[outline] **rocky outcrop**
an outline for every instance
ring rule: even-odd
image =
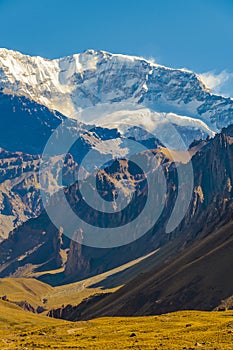
[[[165,169],[169,169],[168,173],[168,198],[161,217],[159,221],[155,227],[143,237],[124,247],[109,249],[95,249],[87,247],[79,247],[78,243],[72,242],[72,250],[69,251],[67,265],[69,269],[65,271],[68,278],[74,279],[84,275],[90,275],[98,273],[111,268],[128,260],[133,259],[152,250],[165,245],[172,240],[177,240],[176,248],[170,253],[170,257],[175,254],[184,250],[196,240],[200,240],[231,220],[233,212],[233,194],[231,185],[233,180],[233,127],[230,126],[214,138],[203,144],[201,148],[193,157],[192,161],[194,172],[194,186],[192,199],[188,210],[183,220],[176,230],[169,234],[165,234],[165,226],[171,210],[174,206],[176,195],[174,184],[176,184],[176,173],[171,164],[165,162]],[[70,267],[77,257],[86,268],[74,271]],[[135,213],[139,208],[134,206]],[[127,220],[130,217],[128,212]],[[75,254],[79,251],[78,255]]]
[[[0,238],[2,239],[7,237],[10,231],[30,218],[38,216],[42,209],[42,203],[40,198],[39,189],[40,191],[38,180],[39,156],[28,155],[18,152],[13,153],[2,149],[0,149]]]
[[[202,239],[210,234],[215,230],[231,220],[232,212],[233,194],[232,190],[233,168],[232,156],[233,152],[233,127],[229,127],[213,139],[201,143],[201,147],[198,148],[198,143],[194,144],[195,151],[192,160],[194,172],[194,185],[192,199],[188,210],[183,220],[176,230],[168,234],[165,233],[165,227],[175,203],[177,192],[177,174],[173,162],[162,148],[155,150],[162,166],[167,179],[167,193],[163,211],[156,225],[142,237],[127,245],[116,248],[91,248],[70,240],[66,237],[64,232],[62,249],[67,251],[68,257],[64,273],[56,283],[73,281],[108,270],[163,246],[170,242],[174,242],[173,249],[164,255],[164,260],[169,259],[188,248],[194,242]],[[77,183],[65,189],[67,199],[74,211],[81,217],[91,223],[97,223],[102,227],[109,225],[123,223],[133,219],[143,208],[147,194],[147,187],[145,179],[140,170],[124,160],[113,162],[107,169],[99,171],[97,178],[97,185],[99,193],[114,205],[114,198],[119,180],[125,177],[132,185],[136,193],[133,203],[114,217],[115,214],[101,215],[88,207],[80,196],[79,187]],[[40,262],[42,271],[46,271],[47,265],[42,263],[47,261],[48,253],[55,258],[61,244],[60,238],[54,238],[58,231],[51,223],[45,212],[35,220],[31,220],[13,232],[9,239],[2,243],[0,247],[2,253],[1,264],[1,275],[5,276],[11,273],[23,273],[19,266],[23,267],[27,263],[35,263],[35,256],[33,249],[40,251]],[[15,261],[26,252],[28,255],[16,263]],[[148,152],[141,155],[148,162]],[[156,204],[157,192],[153,191],[154,200]],[[34,238],[29,241],[24,237],[28,235]],[[57,266],[61,263],[56,263],[52,266]],[[97,195],[93,190],[93,197]],[[146,217],[145,222],[151,218]],[[186,163],[179,166],[185,167]],[[109,221],[109,215],[113,218]]]
[[[0,240],[7,238],[10,232],[31,218],[37,218],[43,209],[43,205],[40,192],[41,188],[39,180],[39,171],[41,159],[41,155],[32,155],[19,152],[10,152],[0,148]],[[64,166],[64,183],[68,183],[73,182],[72,177],[77,165],[73,160],[72,156],[68,156]],[[54,187],[56,190],[58,175],[61,169],[62,160],[62,156],[56,156],[51,158],[50,162],[53,167],[54,183]],[[53,188],[48,189],[52,194]],[[44,175],[43,171],[41,171],[41,177]]]
[[[83,254],[83,250],[85,250],[85,249],[82,245],[78,244],[74,241],[71,240],[70,243],[67,262],[65,268],[65,273],[68,279],[70,278],[73,279],[76,274],[76,271],[82,271],[82,275],[84,276],[89,274],[91,269],[91,262],[92,258],[87,259],[85,258],[85,254]]]
[[[1,260],[0,273],[3,278],[10,275],[16,277],[33,275],[33,272],[46,271],[54,269],[58,269],[62,267],[66,259],[66,250],[69,246],[69,240],[65,237],[61,240],[61,231],[55,227],[49,220],[46,214],[42,213],[38,219],[31,219],[15,230],[10,234],[8,239],[4,240],[0,245],[0,254]]]
[[[81,319],[82,317],[83,312],[89,307],[93,306],[97,302],[107,297],[111,293],[103,293],[99,294],[95,294],[83,300],[79,305],[75,306],[69,304],[57,309],[53,309],[49,311],[48,316],[51,317],[61,319],[70,320],[75,321]]]
[[[231,126],[222,130],[222,133],[217,135],[214,139],[209,141],[200,151],[195,154],[192,160],[194,172],[194,190],[192,202],[186,215],[181,225],[174,233],[174,235],[179,235],[185,228],[187,232],[186,237],[187,242],[192,239],[201,232],[206,235],[215,229],[231,220],[232,215],[233,193],[232,189],[233,173],[233,127]]]
[[[91,319],[95,317],[112,316],[140,316],[160,314],[182,310],[203,310],[208,311],[216,309],[222,311],[232,308],[233,281],[230,277],[232,273],[233,259],[233,223],[232,221],[201,240],[196,242],[173,259],[156,267],[151,269],[156,259],[154,255],[154,261],[150,261],[148,271],[140,275],[115,292],[101,300],[97,300],[83,309],[79,305],[74,308],[71,314],[71,320]]]
[[[53,248],[55,256],[55,265],[58,266],[62,266],[64,263],[62,254],[63,240],[62,238],[63,230],[60,228],[57,233],[58,234],[54,236],[53,241]]]

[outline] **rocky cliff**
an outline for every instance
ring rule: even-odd
[[[161,156],[161,162],[167,178],[167,197],[163,211],[157,223],[147,234],[128,245],[110,249],[91,248],[66,239],[64,249],[70,248],[64,274],[62,278],[67,281],[75,280],[107,270],[174,241],[173,249],[162,258],[166,260],[181,252],[195,241],[200,240],[231,220],[232,214],[232,183],[233,169],[232,164],[233,128],[229,127],[214,138],[205,142],[193,144],[195,151],[192,160],[194,172],[194,185],[191,203],[183,220],[177,229],[169,234],[165,234],[165,227],[177,196],[177,176],[174,164],[160,147],[154,152]],[[111,197],[117,187],[117,179],[123,175],[135,186],[137,195],[136,201],[133,206],[128,206],[126,211],[115,217],[116,221],[124,222],[133,218],[142,208],[145,202],[147,184],[141,173],[132,166],[129,171],[128,163],[122,160],[112,164],[107,172],[103,170],[98,173],[98,180],[100,193]],[[44,213],[36,219],[29,221],[11,235],[11,239],[2,243],[0,247],[4,253],[4,262],[7,258],[7,269],[2,264],[1,271],[2,276],[17,270],[12,263],[19,255],[15,255],[19,246],[21,255],[35,247],[34,243],[30,240],[30,249],[26,248],[24,243],[25,232],[31,232],[31,227],[36,226],[35,237],[43,237],[42,233],[45,231],[52,234],[57,231]],[[87,220],[93,220],[101,225],[112,225],[108,218],[99,216],[84,205],[79,205],[81,200],[77,183],[65,189],[67,198],[76,213]],[[14,240],[14,253],[11,252],[14,237],[21,237]],[[20,259],[20,266],[25,265],[25,259]],[[29,251],[26,261],[30,262],[31,256]],[[146,153],[141,155],[147,159]],[[186,163],[179,166],[185,167]],[[154,194],[156,201],[156,190]],[[53,248],[50,253],[54,253]]]

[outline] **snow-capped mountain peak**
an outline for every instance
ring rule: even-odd
[[[201,138],[208,134],[210,135],[233,122],[233,100],[214,95],[205,87],[199,76],[190,71],[183,69],[175,69],[166,67],[140,57],[109,53],[105,51],[88,50],[81,53],[57,59],[51,60],[37,56],[24,55],[16,51],[0,49],[0,88],[4,93],[22,95],[51,109],[57,110],[70,118],[79,119],[85,122],[103,123],[103,119],[107,115],[107,121],[111,120],[112,111],[114,111],[115,126],[119,126],[122,120],[131,124],[137,119],[137,123],[143,127],[150,125],[151,131],[165,118],[192,134],[186,141],[190,142],[194,136]],[[89,118],[90,108],[93,118]],[[98,119],[95,114],[99,114]]]
[[[149,89],[146,82],[150,81],[149,76],[160,75],[162,71],[171,73],[173,76],[175,72],[183,75],[187,74],[194,78],[194,74],[183,70],[176,70],[159,65],[139,57],[119,54],[112,54],[105,51],[100,51],[88,50],[82,53],[69,56],[58,59],[50,60],[37,56],[24,55],[19,52],[5,49],[0,49],[0,86],[6,91],[17,94],[21,94],[47,106],[47,107],[58,110],[69,117],[73,117],[77,109],[89,107],[99,103],[112,103],[133,98],[135,102],[139,102],[139,100]],[[197,83],[200,82],[196,76]]]

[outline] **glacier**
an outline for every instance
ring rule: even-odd
[[[104,51],[87,50],[82,53],[51,60],[43,57],[25,55],[19,52],[2,48],[0,52],[0,90],[5,94],[23,96],[52,110],[56,110],[69,118],[83,122],[111,128],[116,127],[124,134],[128,134],[131,126],[138,126],[153,134],[162,135],[169,147],[174,148],[178,147],[175,142],[171,142],[171,136],[166,134],[166,123],[170,123],[175,126],[183,138],[187,147],[195,139],[202,139],[211,136],[233,122],[233,99],[213,94],[204,84],[200,76],[188,70],[166,67],[140,57],[118,54],[114,54]]]

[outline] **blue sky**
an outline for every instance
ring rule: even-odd
[[[53,58],[83,51],[90,48],[99,49],[117,53],[123,53],[143,56],[147,58],[154,58],[156,62],[173,67],[185,67],[199,73],[210,72],[207,77],[211,85],[218,84],[220,90],[233,90],[233,35],[233,0],[107,0],[0,0],[0,47],[6,47],[30,54]]]

